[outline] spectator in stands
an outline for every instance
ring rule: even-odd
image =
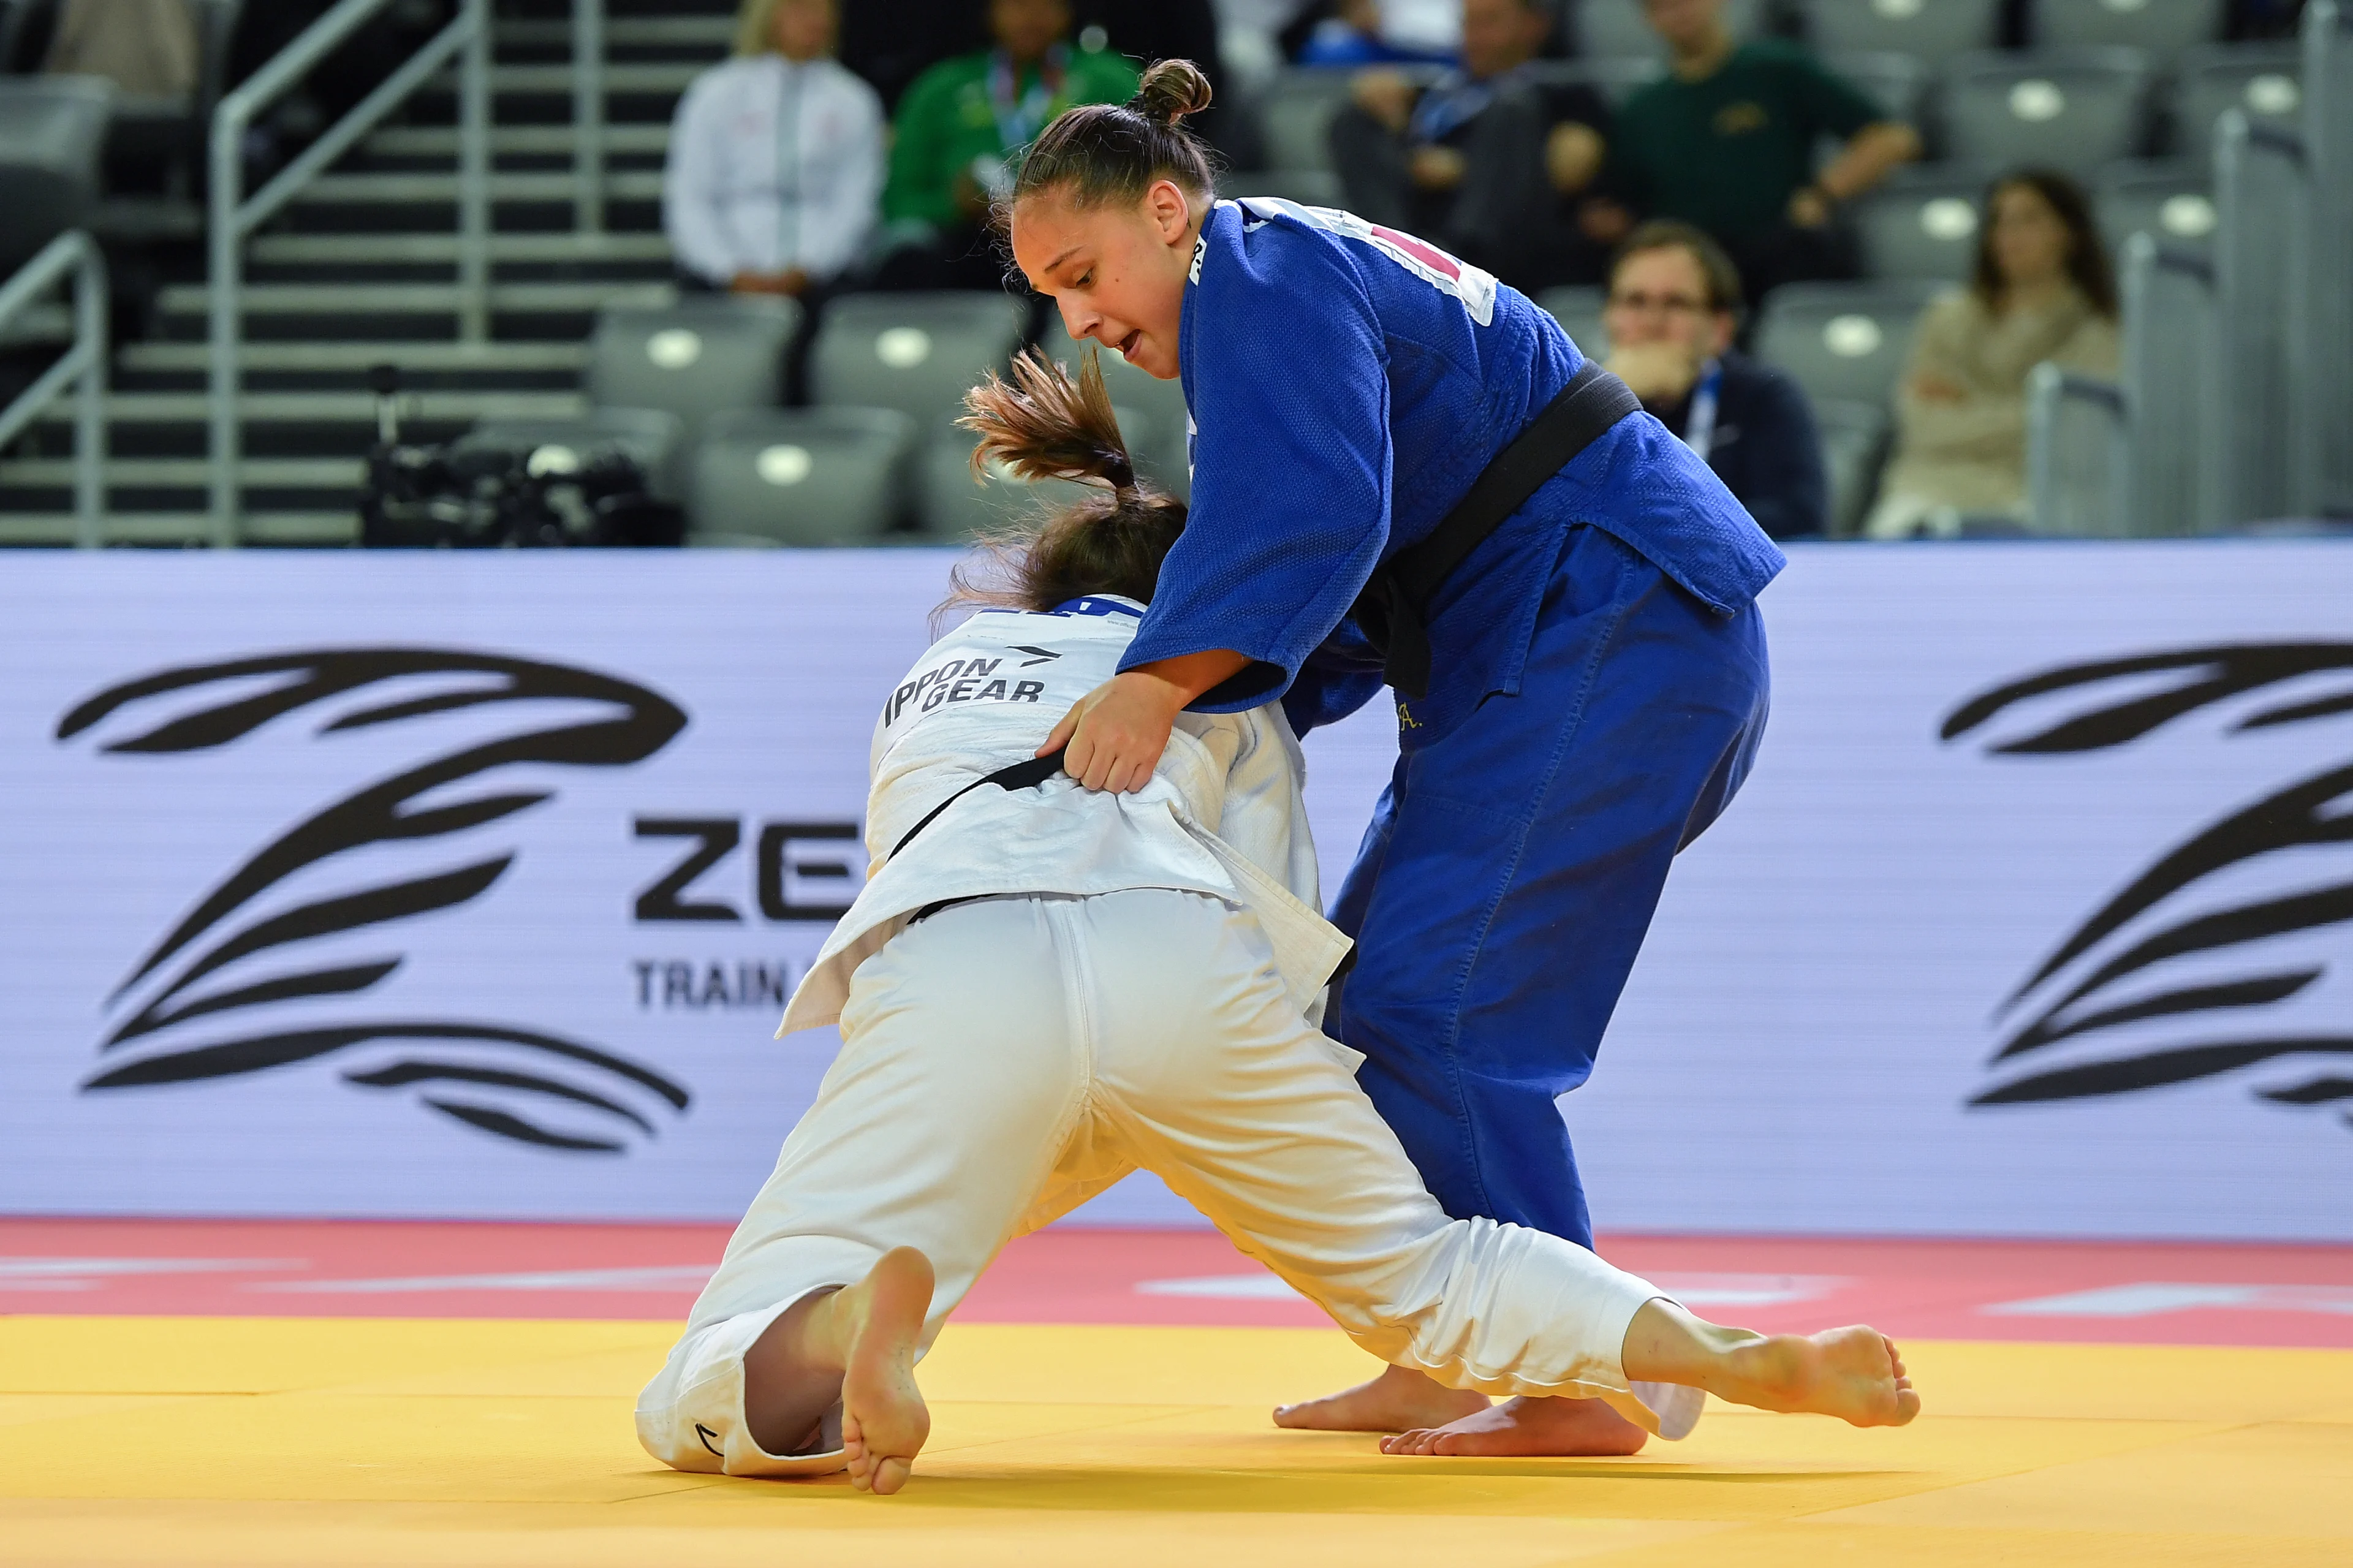
[[[1462,0],[1461,65],[1422,91],[1395,68],[1365,70],[1352,84],[1352,101],[1334,121],[1330,141],[1347,205],[1362,217],[1425,237],[1525,289],[1599,278],[1600,256],[1564,216],[1564,201],[1583,191],[1602,166],[1607,110],[1596,92],[1585,86],[1546,86],[1529,79],[1527,68],[1551,31],[1554,15],[1541,0]]]
[[[182,98],[194,91],[202,58],[195,23],[187,0],[64,0],[43,66],[47,73],[99,76],[110,79],[124,93],[160,98]]]
[[[2028,169],[1997,181],[1989,195],[1972,279],[1967,288],[1939,299],[1923,313],[1897,399],[1899,444],[1865,531],[1877,538],[1956,531],[1966,516],[2021,516],[2024,510],[2025,380],[2032,366],[2045,361],[2094,375],[2114,376],[2119,358],[2115,285],[2105,251],[2084,191],[2066,175]]]
[[[891,247],[876,281],[885,288],[1002,288],[1006,264],[983,227],[990,202],[1009,190],[1013,161],[1047,123],[1072,104],[1124,101],[1134,94],[1140,78],[1133,63],[1110,49],[1074,47],[1068,40],[1072,17],[1069,0],[991,0],[988,12],[994,47],[932,66],[912,84],[898,107],[883,205]]]
[[[1609,198],[1588,203],[1584,222],[1593,238],[1617,240],[1638,215],[1688,221],[1714,235],[1736,261],[1752,300],[1783,281],[1852,274],[1851,246],[1832,219],[1837,207],[1871,189],[1893,168],[1920,155],[1920,137],[1798,46],[1777,38],[1738,42],[1722,20],[1724,0],[1646,0],[1649,19],[1669,47],[1668,74],[1632,94],[1619,110],[1605,183]],[[1816,146],[1826,136],[1844,143],[1838,154],[1815,173]]]
[[[1401,63],[1453,64],[1456,50],[1401,45],[1384,36],[1384,11],[1380,0],[1338,0],[1313,26],[1297,50],[1296,64],[1304,67],[1356,67]]]
[[[1825,532],[1827,484],[1820,441],[1806,397],[1794,380],[1732,348],[1742,301],[1740,279],[1728,255],[1706,233],[1688,224],[1655,219],[1630,234],[1611,263],[1604,323],[1609,335],[1607,366],[1642,399],[1644,406],[1707,463],[1768,534],[1778,540]]]
[[[875,90],[830,58],[838,19],[836,0],[743,0],[733,58],[696,76],[676,110],[664,182],[664,224],[677,267],[694,286],[807,298],[837,282],[862,257],[876,227],[885,153],[885,123]]]

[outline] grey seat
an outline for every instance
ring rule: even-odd
[[[670,307],[610,306],[600,312],[591,339],[585,383],[590,400],[599,406],[663,409],[678,416],[694,437],[712,416],[723,410],[774,406],[780,402],[782,358],[800,320],[800,306],[787,299],[712,296],[687,296]]]
[[[1893,423],[1883,405],[1840,400],[1821,400],[1813,404],[1812,410],[1820,441],[1829,488],[1827,531],[1831,537],[1850,537],[1857,533],[1876,496],[1880,473],[1887,454]]]
[[[2162,245],[2202,250],[2210,249],[2218,220],[2210,174],[2200,163],[2185,161],[2126,161],[2102,171],[2096,187],[2096,216],[2104,239],[2113,254],[2121,254],[2124,244],[2134,233],[2147,233]]]
[[[461,448],[494,447],[528,449],[534,468],[563,469],[586,460],[599,447],[614,448],[636,461],[648,476],[649,489],[665,500],[680,499],[679,471],[684,447],[684,428],[676,416],[659,409],[596,408],[581,417],[567,419],[483,418],[456,444]]]
[[[1661,77],[1663,67],[1658,57],[1643,55],[1584,58],[1573,60],[1536,60],[1523,68],[1533,80],[1547,86],[1584,86],[1594,89],[1612,109],[1621,104],[1634,90]]]
[[[22,264],[64,231],[87,225],[100,189],[100,162],[113,95],[109,84],[95,77],[0,78],[0,211],[9,215],[0,228],[0,279]]]
[[[2189,49],[2221,37],[2226,0],[2033,0],[2032,32],[2035,44],[2043,47],[2127,47],[2139,48],[2166,67]]]
[[[1353,72],[1336,68],[1301,68],[1283,71],[1267,85],[1261,100],[1260,118],[1268,165],[1277,171],[1328,171],[1333,167],[1329,142],[1332,121],[1346,102]]]
[[[942,421],[923,446],[918,511],[924,533],[943,539],[962,539],[1038,517],[1096,488],[1069,480],[1026,481],[993,463],[976,474],[971,463],[976,437],[949,418]],[[1114,409],[1132,454],[1150,435],[1150,420],[1134,409]]]
[[[923,430],[960,404],[965,393],[987,371],[1003,368],[1024,325],[1025,305],[1002,292],[944,291],[941,292],[849,295],[828,305],[811,353],[810,373],[814,400],[822,405],[890,408],[905,414]]]
[[[1835,400],[1885,405],[1901,374],[1920,310],[1938,290],[1937,285],[1912,282],[1788,284],[1774,291],[1766,301],[1757,339],[1757,356],[1790,374],[1814,401]]]
[[[1601,287],[1565,286],[1546,289],[1535,300],[1538,307],[1553,316],[1581,352],[1591,357],[1606,358],[1610,349],[1603,316],[1608,291]]]
[[[745,410],[714,416],[693,455],[688,504],[691,543],[756,542],[793,545],[826,545],[871,542],[895,524],[907,500],[904,481],[918,440],[916,424],[908,415],[881,408],[828,407],[790,410]]]
[[[1915,56],[1883,51],[1862,52],[1839,51],[1824,53],[1823,63],[1859,89],[1880,106],[1889,119],[1915,125],[1922,121],[1928,81],[1927,70]]]
[[[1180,499],[1189,499],[1188,413],[1181,380],[1162,381],[1129,364],[1115,352],[1070,338],[1058,316],[1041,340],[1040,350],[1075,376],[1088,348],[1095,349],[1115,409],[1136,411],[1145,421],[1140,429],[1127,433],[1131,456],[1142,475]]]
[[[1896,171],[1879,187],[1854,204],[1853,214],[1863,252],[1866,276],[1873,279],[1958,281],[1968,278],[1978,249],[1988,171],[1947,163],[1913,166]]]
[[[1998,166],[2052,165],[2087,178],[2106,163],[2137,154],[2146,139],[2148,67],[2146,56],[2126,47],[2014,53],[1989,52],[1960,57],[1947,66],[1941,116],[1951,156]]]
[[[1642,0],[1574,0],[1573,19],[1579,53],[1588,58],[1641,56],[1653,57],[1664,54],[1664,44],[1647,21]],[[1725,0],[1724,20],[1736,37],[1746,38],[1757,35],[1765,8],[1762,0]]]
[[[1806,0],[1803,8],[1807,34],[1815,47],[1822,51],[1896,51],[1915,57],[1932,68],[1952,56],[1989,47],[1996,42],[2000,0]]]
[[[1219,195],[1230,197],[1261,196],[1279,197],[1308,205],[1336,207],[1345,205],[1339,175],[1329,168],[1314,169],[1290,168],[1237,174],[1220,180]]]
[[[2224,111],[2238,108],[2253,122],[2275,124],[2293,132],[2299,132],[2303,108],[2300,52],[2295,45],[2217,46],[2190,51],[2181,61],[2173,99],[2172,145],[2177,156],[2203,163],[2211,160],[2215,125]]]

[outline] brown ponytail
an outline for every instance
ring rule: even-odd
[[[1215,176],[1208,151],[1182,121],[1209,107],[1212,89],[1204,72],[1189,59],[1159,60],[1145,72],[1137,93],[1125,105],[1077,105],[1057,117],[1028,149],[1000,220],[1015,202],[1050,189],[1078,208],[1138,202],[1154,183],[1167,178],[1205,201],[1215,195]]]
[[[987,535],[978,542],[979,562],[961,564],[951,573],[952,593],[941,610],[969,605],[1046,611],[1079,596],[1111,594],[1147,602],[1155,591],[1161,563],[1181,532],[1187,514],[1184,503],[1137,477],[1119,430],[1094,348],[1089,347],[1077,381],[1033,350],[1015,357],[1010,384],[992,373],[965,396],[967,414],[957,422],[980,437],[973,459],[976,472],[992,461],[1029,480],[1058,479],[1100,487],[1033,524]]]

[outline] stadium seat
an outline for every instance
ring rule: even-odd
[[[2225,113],[2218,132],[2214,174],[2218,222],[2214,239],[2217,363],[2211,367],[2217,416],[2207,421],[2204,473],[2217,488],[2213,521],[2227,523],[2295,514],[2306,501],[2302,423],[2313,411],[2299,393],[2307,383],[2302,372],[2311,340],[2295,300],[2309,210],[2308,166],[2301,142],[2273,125],[2258,126],[2234,111]],[[2326,440],[2341,441],[2342,430],[2327,430]]]
[[[1261,103],[1260,115],[1269,168],[1279,171],[1328,171],[1333,167],[1329,142],[1331,121],[1346,101],[1353,72],[1336,68],[1303,68],[1286,70],[1268,85]]]
[[[1588,59],[1619,57],[1657,57],[1664,52],[1663,43],[1647,21],[1642,0],[1574,0],[1573,17],[1579,54]],[[1724,9],[1725,21],[1737,37],[1757,36],[1765,8],[1763,0],[1726,0]]]
[[[1951,157],[2002,167],[2050,165],[2088,178],[2103,164],[2138,153],[2144,140],[2148,69],[2146,57],[2131,49],[2100,48],[2019,54],[1989,52],[1958,58],[1947,67],[1941,114]]]
[[[1990,179],[1987,170],[1948,163],[1920,165],[1897,170],[1880,187],[1859,200],[1852,209],[1862,247],[1866,275],[1872,279],[1957,281],[1968,277],[1978,249],[1983,197]]]
[[[1040,347],[1047,355],[1076,375],[1087,350],[1095,350],[1115,409],[1134,409],[1145,419],[1141,429],[1126,432],[1132,457],[1143,475],[1181,499],[1189,498],[1188,412],[1181,380],[1162,381],[1126,363],[1115,352],[1070,338],[1058,315],[1042,338]]]
[[[1814,47],[1824,53],[1852,51],[1894,51],[1911,55],[1931,68],[1956,55],[1986,48],[1995,44],[2001,0],[1805,0],[1803,10],[1808,36]]]
[[[63,232],[87,224],[100,190],[100,162],[112,95],[106,82],[89,77],[0,79],[0,209],[10,216],[0,228],[0,279]]]
[[[2226,0],[2032,0],[2031,37],[2039,47],[2062,48],[2119,46],[2139,48],[2165,68],[2188,50],[2221,37]]]
[[[2148,233],[2159,243],[2203,251],[2210,248],[2218,219],[2208,171],[2202,164],[2183,161],[2130,161],[2112,165],[2101,173],[2096,188],[2096,216],[2105,240],[2112,253],[2121,255],[2126,241],[2135,233]]]
[[[976,475],[970,461],[976,443],[975,436],[950,419],[944,419],[925,444],[920,484],[919,513],[925,534],[955,540],[1029,519],[1094,488],[1069,480],[1024,481],[992,462],[984,475]],[[1150,420],[1134,409],[1115,409],[1124,437],[1133,449],[1148,440]]]
[[[1891,395],[1907,355],[1916,319],[1938,286],[1915,282],[1788,284],[1774,291],[1766,302],[1757,338],[1757,356],[1791,374],[1812,399],[1857,402],[1883,406]]]
[[[1609,351],[1603,314],[1608,290],[1599,287],[1564,286],[1546,289],[1536,297],[1535,303],[1553,317],[1582,352],[1593,357],[1607,357]]]
[[[2134,536],[2179,536],[2202,531],[2210,499],[2200,483],[2201,427],[2212,391],[2211,328],[2214,310],[2213,269],[2204,259],[2142,234],[2126,238],[2120,268],[2122,348],[2121,381],[2129,421],[2128,458],[2118,508],[2124,531]]]
[[[645,473],[653,494],[675,501],[681,494],[680,479],[685,446],[683,425],[676,416],[662,410],[617,407],[594,409],[582,417],[567,419],[485,418],[458,441],[459,447],[496,447],[530,449],[540,465],[572,466],[600,447],[611,447],[635,460]]]
[[[2253,121],[2277,124],[2292,131],[2299,131],[2303,106],[2299,52],[2295,46],[2263,45],[2227,46],[2194,50],[2183,58],[2175,90],[2172,121],[2172,143],[2176,155],[2203,163],[2211,159],[2215,123],[2226,110],[2240,109]]]
[[[1812,408],[1820,441],[1829,484],[1827,531],[1831,537],[1850,537],[1857,533],[1874,499],[1893,426],[1887,410],[1883,405],[1831,399],[1814,402]]]
[[[1345,205],[1339,175],[1328,169],[1293,169],[1236,174],[1219,181],[1219,195],[1228,197],[1274,196],[1310,205],[1337,207]]]
[[[1918,59],[1909,55],[1887,52],[1849,52],[1825,53],[1824,62],[1832,71],[1849,80],[1882,107],[1889,119],[1917,126],[1921,122],[1928,79],[1926,70]]]
[[[932,293],[867,294],[840,297],[828,306],[812,350],[810,372],[814,401],[827,405],[857,405],[893,409],[913,418],[921,430],[960,405],[963,395],[986,371],[1002,368],[1023,328],[1026,308],[1021,300],[1000,292],[945,291]]]
[[[793,546],[869,542],[886,532],[899,518],[905,497],[903,480],[915,452],[918,427],[909,416],[881,408],[832,407],[813,409],[739,411],[714,416],[693,456],[689,492],[690,543],[765,542]]]
[[[801,308],[789,299],[689,294],[670,307],[608,306],[600,314],[590,341],[585,384],[590,399],[597,407],[660,408],[677,416],[693,437],[712,414],[730,409],[774,406],[779,403],[784,352],[798,326]]]
[[[1662,67],[1658,58],[1643,55],[1561,60],[1539,59],[1523,68],[1530,79],[1544,85],[1591,87],[1613,108],[1622,103],[1635,89],[1660,77]]]

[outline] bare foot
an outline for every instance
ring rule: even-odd
[[[897,1247],[884,1254],[862,1281],[836,1292],[828,1301],[842,1349],[842,1434],[852,1485],[885,1496],[901,1490],[929,1433],[930,1415],[913,1375],[914,1354],[934,1292],[934,1274],[927,1257],[913,1247]]]
[[[1382,1441],[1381,1451],[1392,1455],[1508,1457],[1582,1457],[1633,1455],[1644,1446],[1648,1434],[1599,1399],[1555,1397],[1516,1397],[1435,1428],[1412,1430]]]
[[[1277,1407],[1272,1415],[1277,1426],[1298,1430],[1393,1433],[1447,1424],[1488,1409],[1489,1399],[1476,1392],[1450,1389],[1417,1371],[1392,1365],[1370,1381],[1331,1396]]]
[[[1724,1397],[1767,1410],[1825,1414],[1859,1426],[1904,1426],[1917,1415],[1922,1406],[1894,1342],[1869,1327],[1855,1326],[1827,1331],[1810,1336],[1774,1335],[1731,1350],[1725,1357],[1724,1383],[1709,1386]]]

